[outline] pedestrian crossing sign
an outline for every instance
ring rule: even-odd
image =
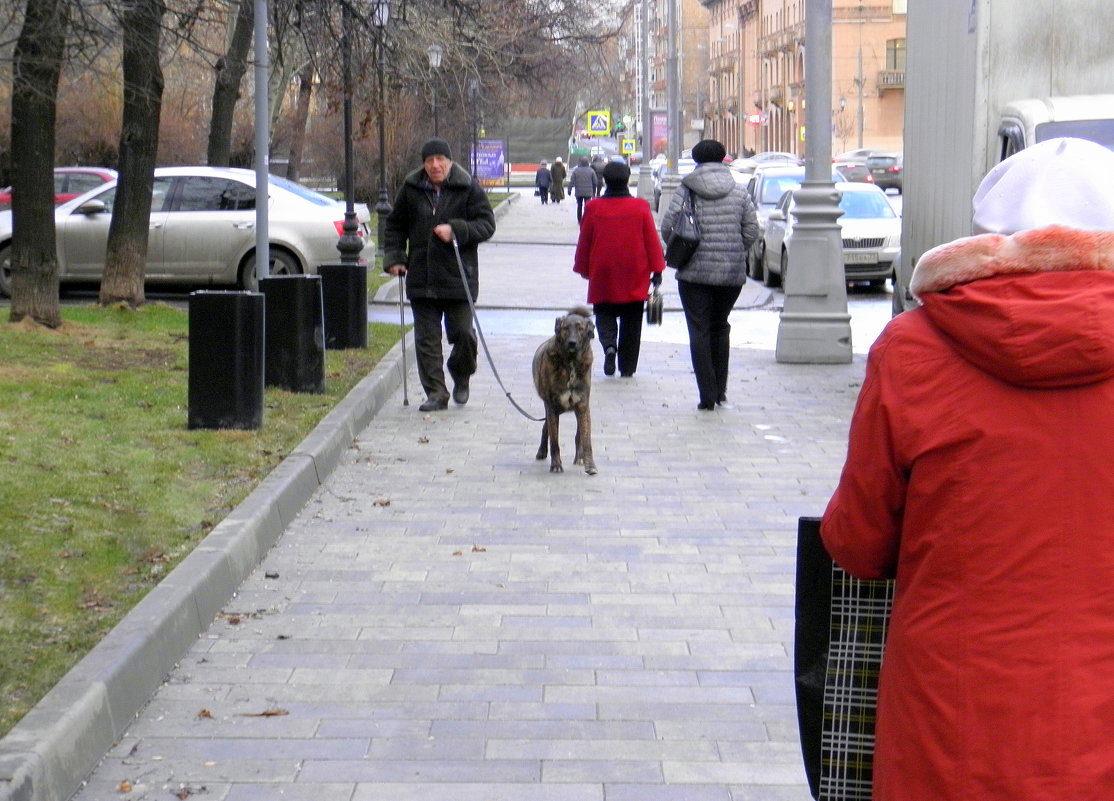
[[[609,110],[596,110],[588,112],[588,134],[591,136],[609,136],[611,131],[610,114]]]
[[[636,152],[636,139],[623,139],[621,142],[621,150],[622,154],[629,156]]]

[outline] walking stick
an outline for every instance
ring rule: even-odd
[[[407,384],[406,336],[405,324],[404,303],[403,297],[404,289],[403,277],[401,273],[398,275],[399,289],[399,306],[400,328],[402,348],[402,370],[403,406],[409,406]]]

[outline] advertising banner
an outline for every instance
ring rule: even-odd
[[[470,162],[474,167],[475,176],[484,187],[497,186],[503,186],[505,182],[505,143],[501,140],[480,139],[475,142],[476,149]]]

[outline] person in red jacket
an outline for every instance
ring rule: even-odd
[[[598,337],[604,352],[604,374],[614,375],[617,359],[620,376],[629,377],[635,373],[639,357],[644,304],[649,297],[649,284],[660,285],[665,264],[661,243],[648,201],[631,196],[628,187],[630,168],[624,164],[612,161],[602,170],[607,191],[598,199],[585,205],[575,256],[574,271],[588,280],[587,301],[593,305]]]
[[[1021,151],[990,170],[974,198],[973,235],[929,250],[917,263],[910,287],[923,306],[895,317],[871,347],[864,381],[851,423],[846,464],[820,525],[823,541],[836,562],[855,577],[895,577],[895,597],[879,684],[873,801],[1105,801],[1114,795],[1114,224],[1114,153],[1083,139],[1053,139]]]

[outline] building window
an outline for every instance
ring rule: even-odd
[[[906,38],[887,40],[886,70],[903,71],[906,69]]]

